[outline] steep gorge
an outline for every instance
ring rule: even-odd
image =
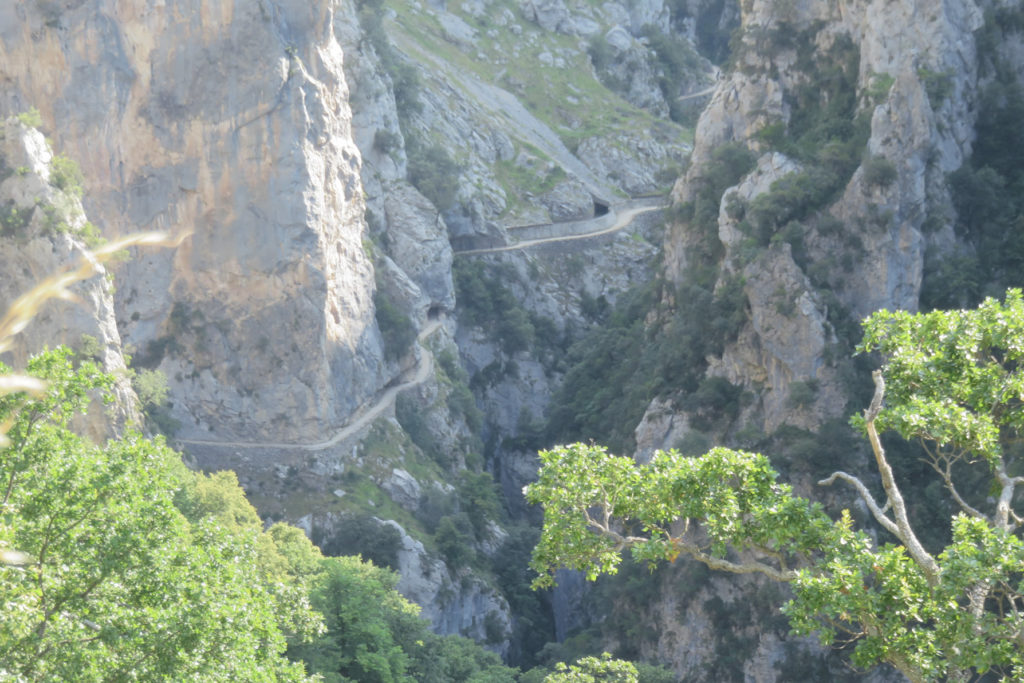
[[[113,369],[127,347],[136,367],[162,370],[171,386],[165,424],[198,468],[233,468],[265,518],[288,518],[333,552],[358,552],[401,571],[401,588],[441,632],[469,634],[517,661],[533,663],[541,644],[557,636],[550,600],[558,604],[558,637],[579,633],[562,652],[598,647],[667,664],[684,680],[793,680],[799,670],[837,677],[834,662],[811,641],[788,641],[772,607],[780,598],[774,588],[679,566],[576,592],[571,579],[553,598],[523,593],[530,517],[519,492],[533,474],[536,449],[562,438],[607,439],[642,459],[656,449],[725,443],[770,451],[805,491],[834,459],[863,460],[841,421],[856,405],[864,368],[850,358],[858,318],[877,308],[918,308],[927,265],[972,245],[957,226],[957,200],[947,179],[970,159],[986,76],[984,63],[998,59],[1016,79],[1022,68],[1010,46],[981,54],[975,36],[995,31],[997,45],[1015,46],[1020,34],[984,24],[987,3],[850,0],[826,3],[798,0],[592,2],[563,0],[437,2],[266,0],[243,2],[81,0],[45,3],[20,0],[0,7],[0,114],[37,110],[54,148],[82,167],[84,212],[107,237],[148,229],[193,233],[177,251],[141,252],[116,268],[116,329],[98,327],[78,308],[40,336],[78,344],[83,333],[99,337]],[[616,232],[547,243],[534,224],[559,235],[607,210],[609,224],[639,197],[669,192],[670,210],[644,212]],[[12,297],[19,255],[4,259],[4,302]],[[69,249],[66,236],[48,236],[30,249]],[[3,200],[19,192],[14,175],[0,186]],[[2,247],[12,255],[23,236],[4,234]],[[23,135],[9,119],[5,145]],[[852,504],[830,491],[829,504]],[[592,387],[617,382],[606,396]]]

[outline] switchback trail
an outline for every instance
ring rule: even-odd
[[[306,444],[300,443],[242,442],[178,439],[180,443],[193,445],[238,448],[289,449],[300,449],[310,451],[325,450],[352,436],[376,420],[382,413],[393,405],[399,393],[424,382],[430,377],[433,367],[433,355],[422,342],[440,328],[443,319],[436,319],[430,321],[416,338],[422,349],[419,362],[412,377],[383,391],[369,404],[365,404],[356,410],[348,423],[327,440]]]
[[[505,246],[455,251],[455,255],[472,255],[503,252],[523,249],[542,244],[571,241],[591,238],[615,232],[629,225],[638,214],[665,208],[661,205],[646,207],[635,207],[628,209],[617,215],[617,220],[609,227],[586,233],[551,237],[528,240]]]

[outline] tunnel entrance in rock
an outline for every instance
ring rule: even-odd
[[[600,217],[608,214],[610,209],[608,203],[595,199],[594,200],[594,217]]]

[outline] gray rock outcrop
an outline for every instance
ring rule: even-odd
[[[127,14],[109,0],[93,0],[62,8],[52,17],[32,1],[8,3],[0,11],[6,59],[0,70],[8,84],[0,101],[9,111],[37,105],[57,147],[82,164],[88,211],[110,236],[145,229],[194,232],[179,250],[132,259],[118,273],[128,284],[117,291],[123,334],[146,363],[166,371],[182,435],[209,437],[208,424],[223,438],[315,439],[328,426],[335,425],[385,381],[379,337],[373,321],[373,268],[363,248],[363,205],[359,152],[353,142],[343,55],[333,32],[331,4],[284,0],[271,3],[240,3],[222,12],[196,1],[171,11],[155,0]],[[77,27],[73,40],[38,40],[38,36],[55,36],[67,26]]]
[[[380,521],[393,527],[401,534],[401,544],[398,554],[400,579],[397,588],[405,597],[424,607],[422,615],[430,621],[433,629],[440,634],[460,634],[482,642],[488,642],[501,654],[506,653],[509,646],[508,636],[511,632],[511,621],[507,601],[491,587],[465,572],[452,573],[444,562],[429,555],[421,542],[411,538],[396,521]]]
[[[22,123],[18,118],[11,117],[2,122],[0,153],[0,262],[7,265],[0,281],[0,311],[5,312],[15,300],[47,279],[82,263],[91,263],[95,273],[92,277],[71,287],[76,301],[53,299],[44,304],[33,316],[30,324],[12,340],[3,360],[16,370],[23,370],[29,357],[47,348],[63,345],[84,353],[93,354],[104,370],[115,376],[113,412],[97,402],[78,426],[96,442],[113,435],[127,424],[141,425],[137,399],[131,387],[114,312],[112,276],[107,267],[91,256],[84,241],[88,223],[80,201],[70,190],[57,187],[53,153],[41,132]]]

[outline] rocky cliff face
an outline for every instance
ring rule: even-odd
[[[723,195],[717,235],[725,249],[724,270],[744,275],[751,323],[709,370],[760,394],[759,418],[768,433],[783,423],[809,428],[845,410],[841,391],[825,357],[834,341],[829,318],[835,321],[837,307],[854,320],[881,308],[917,309],[925,251],[929,244],[940,247],[952,240],[950,198],[946,177],[970,154],[977,86],[977,61],[972,33],[981,26],[982,13],[973,1],[924,5],[914,2],[771,3],[755,2],[742,4],[742,42],[735,59],[737,68],[722,80],[698,123],[691,167],[672,192],[676,202],[692,201],[716,149],[727,143],[740,143],[762,156],[751,176]],[[829,68],[834,78],[844,78],[855,99],[844,115],[851,138],[859,125],[867,138],[851,173],[819,200],[801,194],[797,201],[819,202],[818,217],[776,226],[772,244],[798,239],[802,264],[775,247],[760,255],[751,254],[750,218],[729,206],[749,206],[761,196],[784,205],[785,176],[796,187],[807,164],[774,150],[774,136],[784,131],[795,139],[807,124],[808,92]],[[666,238],[667,275],[675,281],[683,282],[690,267],[687,245],[694,243],[685,223],[677,223]],[[820,387],[814,416],[791,409],[788,385],[793,382],[814,382]],[[813,106],[828,108],[841,93],[829,92]],[[829,289],[830,305],[813,290]],[[820,163],[809,170],[810,175],[822,173]]]
[[[131,346],[136,366],[160,369],[168,376],[178,441],[202,467],[233,467],[265,516],[300,521],[316,541],[352,552],[355,522],[369,520],[411,595],[441,632],[465,632],[508,653],[518,621],[495,579],[452,558],[468,552],[485,565],[500,559],[506,533],[494,524],[459,531],[465,548],[438,543],[437,528],[471,515],[473,502],[456,490],[461,477],[483,465],[499,479],[510,509],[523,514],[519,491],[531,475],[551,402],[574,357],[568,348],[589,329],[600,329],[621,294],[664,275],[663,300],[643,320],[653,342],[697,275],[709,293],[739,292],[741,324],[700,363],[701,380],[723,380],[742,397],[736,416],[711,425],[690,394],[671,387],[653,400],[636,431],[637,457],[700,437],[754,446],[777,433],[816,429],[849,411],[849,327],[859,316],[881,307],[917,308],[925,251],[955,244],[948,177],[970,153],[979,87],[973,34],[983,20],[976,2],[713,0],[603,2],[575,0],[356,3],[327,0],[17,2],[0,6],[0,113],[37,109],[55,150],[79,162],[84,180],[84,211],[107,237],[148,229],[193,233],[177,251],[137,254],[116,269],[116,296],[102,278],[82,292],[90,307],[55,310],[24,345],[94,336],[110,368],[122,368],[121,340]],[[775,628],[732,623],[723,616],[758,591],[666,573],[655,617],[658,637],[642,644],[608,641],[671,663],[680,676],[716,675],[771,681],[789,660],[802,662],[811,645],[782,645]],[[61,202],[40,136],[10,119],[2,143],[9,174],[0,185],[4,215],[2,296],[7,297],[79,252],[80,210],[70,201],[69,234],[48,233],[34,201]],[[613,223],[628,198],[671,189],[675,218],[662,236],[660,212],[606,235],[566,242],[523,243]],[[726,167],[742,171],[697,212]],[[715,648],[745,657],[732,669],[715,669]],[[730,34],[738,26],[732,61],[724,69]],[[26,232],[10,240],[8,219]],[[692,133],[689,118],[707,103]]]
[[[451,251],[435,209],[401,182],[376,215],[390,214],[397,225],[389,258],[383,255],[375,270],[367,226],[358,132],[374,131],[373,121],[354,131],[346,72],[346,54],[339,41],[360,33],[349,3],[269,2],[175,5],[156,2],[133,6],[99,0],[73,3],[9,3],[0,9],[5,111],[19,112],[36,106],[57,150],[81,164],[87,212],[108,236],[152,229],[193,234],[176,252],[136,254],[118,269],[117,314],[121,336],[133,349],[136,366],[161,369],[168,377],[178,440],[203,468],[235,467],[266,514],[300,519],[304,505],[286,495],[301,479],[308,487],[307,500],[328,501],[322,517],[344,525],[336,510],[367,504],[342,502],[345,488],[327,478],[360,466],[351,462],[373,419],[352,425],[358,408],[394,408],[394,394],[381,393],[424,364],[422,355],[387,357],[375,314],[375,288],[404,294],[403,311],[419,324],[431,305],[452,308]],[[482,635],[482,617],[457,605],[490,600],[488,611],[507,614],[507,606],[490,588],[477,586],[464,601],[457,582],[443,599],[421,590],[439,630]],[[55,313],[76,343],[82,331],[97,337],[105,351],[120,353],[109,286],[101,279],[95,286],[108,293],[98,312],[68,310],[93,322],[82,327]],[[4,287],[36,278],[75,246],[69,237],[57,235],[54,248],[34,240],[5,262],[26,264]],[[32,174],[8,179],[19,203]],[[44,326],[26,344],[68,337]],[[386,496],[389,478],[368,478]],[[420,543],[424,571],[435,569]],[[36,163],[45,181],[45,159]]]
[[[3,121],[0,149],[0,261],[7,264],[0,282],[0,308],[6,310],[13,301],[46,278],[75,267],[84,259],[91,261],[98,275],[75,286],[76,301],[51,301],[35,315],[31,324],[15,339],[5,361],[14,368],[22,368],[29,356],[46,346],[65,345],[81,353],[92,356],[117,378],[114,389],[116,401],[110,414],[98,401],[79,427],[92,438],[101,440],[129,423],[137,425],[141,422],[136,397],[131,387],[114,312],[113,287],[106,267],[89,255],[86,242],[96,239],[95,228],[87,221],[78,196],[77,178],[65,159],[55,159],[52,150],[41,132],[15,117]]]
[[[450,8],[401,2],[379,15],[388,37],[382,41],[366,6],[322,0],[127,5],[113,0],[13,2],[0,7],[1,111],[16,113],[36,107],[55,148],[82,167],[85,210],[106,237],[150,229],[193,233],[177,251],[135,254],[118,268],[115,302],[100,297],[96,312],[71,311],[89,324],[68,324],[66,311],[52,314],[69,333],[40,325],[38,340],[94,335],[117,367],[122,339],[138,367],[158,369],[168,377],[176,440],[202,468],[233,467],[264,515],[301,520],[312,535],[332,539],[356,517],[370,514],[400,528],[402,587],[419,600],[439,631],[468,633],[499,646],[511,629],[507,602],[487,581],[446,564],[433,546],[426,510],[440,500],[457,511],[460,504],[447,483],[484,449],[455,340],[452,236],[494,236],[502,242],[517,239],[505,229],[518,224],[589,216],[630,193],[649,192],[670,184],[686,153],[685,131],[666,121],[655,52],[640,39],[644,30],[667,31],[668,11],[662,1],[628,5],[479,3]],[[510,375],[480,396],[495,416],[484,431],[513,433],[524,406],[539,412],[550,391],[551,371],[523,355],[521,376]],[[603,101],[607,92],[590,65],[588,39],[625,33],[638,67],[650,76],[633,93],[636,106]],[[589,296],[613,295],[643,270],[654,247],[642,238],[621,255],[593,260],[605,273],[582,284]],[[74,251],[74,239],[60,235],[14,247],[5,263],[26,262],[25,283],[64,259],[41,254]],[[579,267],[526,294],[535,315],[578,317],[578,290],[565,299],[553,281],[581,274]],[[10,177],[4,186],[20,211],[30,178],[45,187],[45,159],[27,176]],[[495,527],[469,543],[484,556],[496,553],[503,533]],[[492,338],[464,347],[466,359],[494,357],[501,340]],[[453,163],[445,178],[430,177],[436,159]],[[529,259],[508,255],[525,274],[538,267]],[[449,201],[429,187],[450,189]]]
[[[718,431],[715,438],[745,446],[774,444],[798,486],[813,487],[804,462],[787,459],[785,445],[860,407],[850,403],[852,367],[844,359],[850,351],[855,321],[878,308],[917,310],[926,250],[943,251],[954,241],[951,193],[947,177],[970,157],[979,86],[975,36],[984,15],[976,2],[742,2],[742,32],[732,71],[723,77],[697,125],[690,169],[673,188],[673,201],[692,215],[715,174],[722,172],[724,147],[749,151],[752,162],[735,185],[723,191],[711,229],[719,252],[717,289],[741,278],[746,322],[721,352],[707,359],[706,377],[721,377],[749,393],[738,418]],[[697,640],[708,632],[709,604],[731,603],[728,589],[697,583],[705,594],[677,608],[686,616],[663,619],[649,649],[671,660],[680,676],[695,677],[737,646]],[[674,401],[655,399],[637,430],[638,455],[687,442],[696,414],[677,407],[686,401],[677,395]],[[665,239],[666,276],[682,287],[706,261],[706,239],[696,218],[672,223]],[[793,651],[782,657],[770,629],[744,635],[738,622],[731,631],[746,646],[744,680],[773,680],[807,655]],[[855,467],[855,448],[844,455],[846,466]],[[668,605],[678,585],[657,600]],[[760,589],[748,587],[746,593],[753,601]],[[686,571],[668,572],[677,582]]]
[[[122,268],[118,301],[125,340],[136,348],[136,362],[165,370],[171,382],[182,435],[284,440],[314,439],[342,419],[386,380],[379,336],[373,324],[372,267],[363,248],[363,202],[341,51],[333,32],[333,12],[327,3],[279,2],[176,5],[154,2],[128,8],[118,2],[8,3],[0,12],[4,51],[5,109],[13,112],[37,106],[57,148],[80,163],[85,179],[87,209],[108,236],[149,229],[194,232],[178,251],[135,258]]]

